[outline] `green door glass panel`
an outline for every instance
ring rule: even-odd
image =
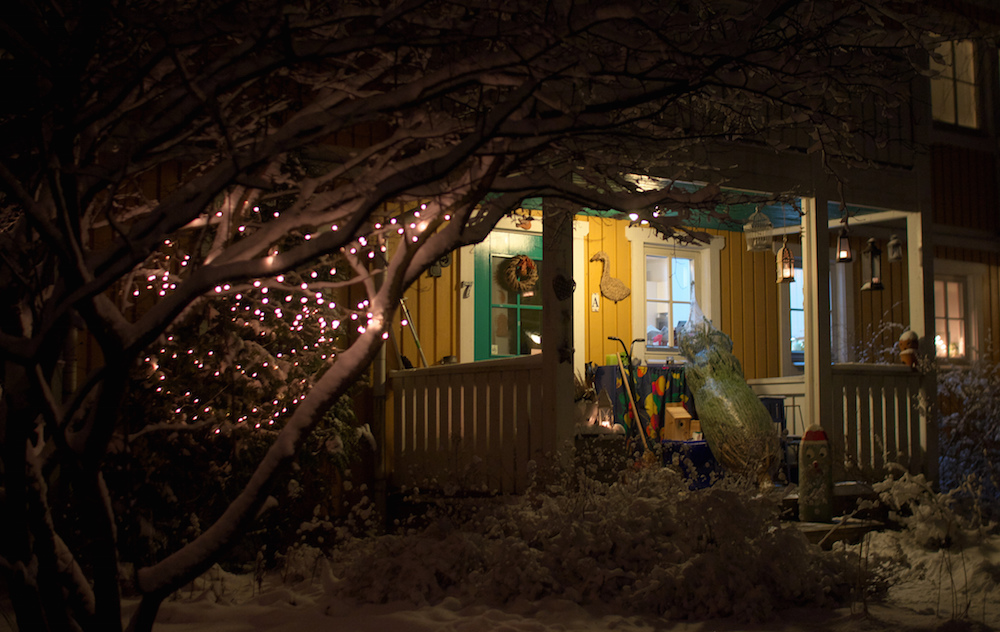
[[[540,281],[542,272],[542,240],[539,234],[494,231],[486,241],[476,247],[475,266],[475,359],[480,360],[530,354],[533,349],[541,349],[541,317],[542,301]],[[498,281],[510,259],[518,255],[526,255],[534,261],[539,280],[532,289],[521,292],[514,291]]]

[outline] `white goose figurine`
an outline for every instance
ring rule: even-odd
[[[630,295],[630,290],[620,279],[609,277],[609,259],[608,254],[604,251],[599,251],[590,258],[591,262],[598,261],[602,261],[602,274],[599,285],[601,292],[604,297],[617,303]]]

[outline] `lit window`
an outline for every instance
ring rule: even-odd
[[[935,344],[937,357],[952,359],[964,358],[966,354],[966,335],[965,282],[957,279],[935,279]]]
[[[704,245],[675,244],[666,242],[649,227],[631,226],[626,229],[626,237],[631,244],[632,312],[632,331],[635,338],[645,338],[646,343],[633,352],[640,362],[651,364],[676,361],[681,358],[676,343],[677,328],[689,321],[693,304],[697,303],[706,318],[710,319],[721,312],[721,294],[713,289],[713,279],[721,278],[721,251],[725,245],[724,236],[714,236]]]
[[[801,258],[796,258],[793,282],[787,286],[789,294],[789,315],[791,356],[793,365],[800,368],[804,366],[805,337],[805,319],[803,274]]]
[[[976,78],[975,74],[974,49],[972,41],[943,42],[936,48],[936,52],[942,59],[942,64],[931,58],[930,69],[937,74],[931,78],[932,115],[936,121],[972,128],[978,127]]]
[[[657,254],[647,254],[645,258],[646,277],[645,310],[645,335],[647,347],[676,347],[676,329],[686,323],[690,317],[691,307],[693,301],[694,261],[692,257]]]

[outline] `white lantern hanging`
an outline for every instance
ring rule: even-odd
[[[896,234],[892,234],[887,246],[887,257],[889,262],[897,262],[903,260],[903,245]]]
[[[768,217],[757,208],[744,225],[743,229],[746,241],[748,251],[764,251],[770,249],[772,240],[772,230],[773,226]]]
[[[782,241],[782,246],[777,255],[776,261],[777,265],[777,284],[790,283],[794,281],[795,259],[793,254],[787,245],[787,237]]]

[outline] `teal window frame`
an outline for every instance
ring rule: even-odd
[[[542,261],[542,239],[539,233],[521,233],[502,231],[493,231],[488,239],[476,247],[474,269],[475,296],[474,323],[474,357],[475,361],[511,357],[516,354],[494,353],[492,347],[494,336],[494,322],[491,316],[494,308],[512,310],[517,314],[513,324],[515,340],[520,340],[522,327],[522,314],[527,311],[541,311],[543,306],[526,304],[520,294],[515,295],[514,302],[494,303],[494,285],[498,282],[492,273],[491,262],[493,257],[511,258],[522,253],[538,263]],[[536,292],[541,293],[541,278],[536,283]]]

